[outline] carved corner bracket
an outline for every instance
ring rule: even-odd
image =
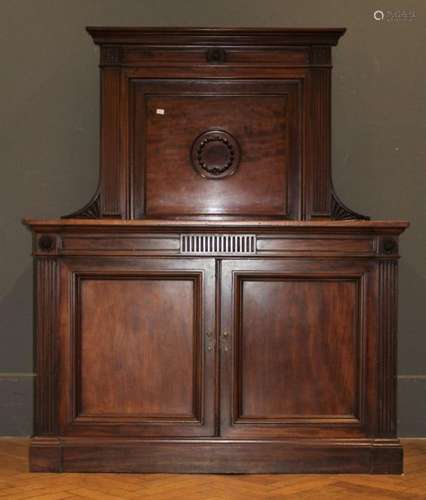
[[[362,214],[357,213],[348,208],[340,199],[337,195],[333,186],[331,194],[331,205],[330,209],[331,213],[331,218],[334,220],[370,220],[370,217]]]
[[[70,214],[65,215],[60,218],[66,219],[69,218],[82,218],[97,219],[101,217],[100,198],[100,193],[98,188],[95,194],[89,202],[82,208]]]

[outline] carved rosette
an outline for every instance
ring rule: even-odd
[[[101,66],[117,66],[121,64],[122,55],[122,51],[120,47],[114,46],[105,46],[101,48],[101,55],[100,62]]]
[[[191,159],[193,167],[202,177],[213,179],[220,179],[234,174],[238,167],[240,160],[240,148],[238,142],[232,135],[225,131],[217,130],[210,130],[203,133],[196,138],[192,145],[191,152]]]
[[[33,254],[39,256],[53,257],[58,254],[59,250],[61,246],[61,239],[59,235],[51,233],[43,233],[39,234],[35,234],[34,237]]]
[[[224,63],[226,60],[226,52],[223,48],[219,47],[212,47],[207,50],[206,55],[206,60],[210,63]]]

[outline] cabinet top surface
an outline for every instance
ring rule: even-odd
[[[290,45],[297,44],[312,45],[335,45],[346,30],[340,27],[326,28],[277,28],[232,27],[114,27],[97,27],[86,27],[96,44],[133,43],[142,44],[154,42],[158,44],[168,44],[173,38],[177,41],[180,39],[186,43],[210,43],[227,41],[231,44],[237,42],[241,44],[276,44],[284,43]]]
[[[323,230],[327,231],[340,230],[360,231],[367,230],[377,231],[384,230],[393,230],[401,233],[409,226],[409,222],[404,220],[345,220],[337,221],[323,220],[319,221],[261,220],[182,220],[151,219],[131,220],[105,219],[35,219],[25,218],[22,223],[34,229],[43,228],[49,229],[60,228],[82,228],[115,229],[120,230],[125,229],[134,230],[146,228],[167,229],[177,229],[182,228],[186,230],[197,229],[222,229],[227,228],[231,230],[240,228],[245,229],[250,228],[284,230]]]

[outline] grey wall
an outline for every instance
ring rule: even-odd
[[[0,124],[0,234],[1,238],[0,281],[0,434],[31,434],[32,352],[32,273],[30,253],[30,235],[21,224],[21,217],[56,217],[81,207],[93,193],[97,182],[98,162],[98,54],[84,30],[85,25],[158,25],[227,26],[234,25],[304,27],[346,26],[349,30],[334,53],[333,102],[333,161],[335,185],[342,199],[353,209],[377,218],[407,218],[413,225],[402,238],[400,281],[399,394],[400,435],[426,436],[426,328],[425,187],[426,87],[425,83],[426,7],[424,0],[411,1],[363,2],[336,0],[214,0],[154,0],[2,0],[1,5],[0,28],[1,73],[0,84],[1,119]],[[414,21],[373,21],[373,11],[380,8],[395,12],[403,8],[416,12]]]

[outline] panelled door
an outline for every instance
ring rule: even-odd
[[[171,259],[108,257],[94,259],[75,257],[62,260],[60,274],[59,333],[59,375],[62,379],[61,387],[68,388],[59,394],[61,433],[66,436],[148,436],[152,437],[209,436],[214,434],[215,357],[214,353],[215,311],[215,259]]]
[[[228,438],[295,437],[362,437],[372,432],[374,423],[375,384],[367,387],[366,375],[369,370],[370,380],[374,379],[376,339],[375,334],[377,293],[374,277],[374,264],[367,261],[247,259],[243,260],[224,260],[222,264],[221,293],[221,435]],[[372,414],[366,414],[368,404]]]

